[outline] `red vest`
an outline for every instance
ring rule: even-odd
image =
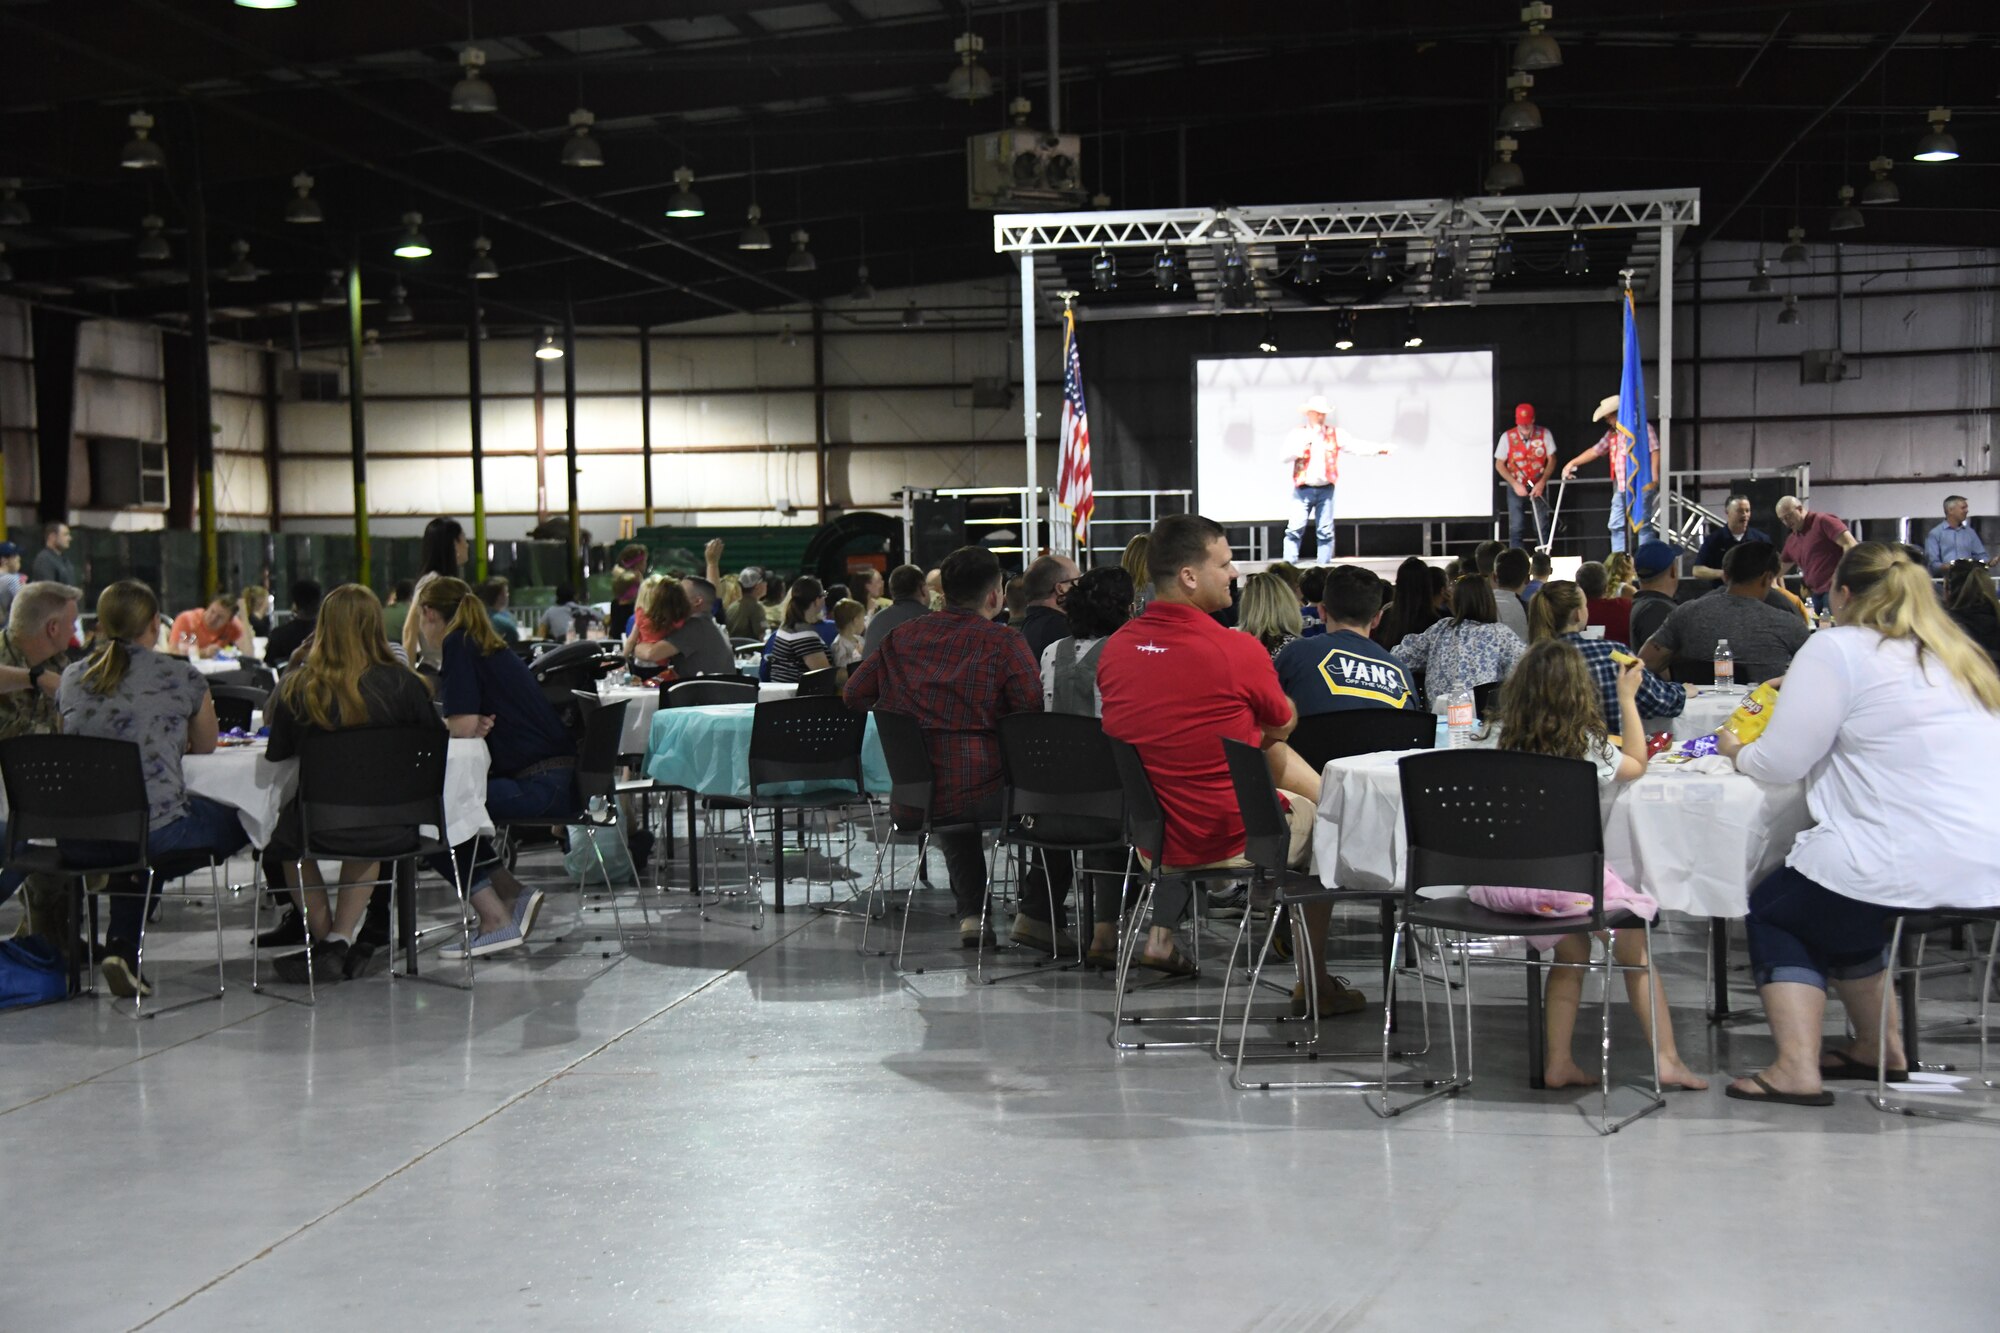
[[[1547,430],[1537,425],[1525,432],[1518,426],[1506,431],[1507,461],[1510,469],[1523,484],[1531,487],[1542,479],[1551,462]]]

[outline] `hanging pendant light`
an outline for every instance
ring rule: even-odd
[[[364,331],[363,338],[363,358],[371,360],[380,360],[383,354],[380,339],[380,330],[371,328]]]
[[[171,247],[163,235],[164,221],[159,215],[149,214],[141,219],[142,235],[135,249],[135,257],[142,262],[155,263],[166,262],[171,259]]]
[[[160,146],[149,137],[156,121],[149,113],[142,109],[133,111],[128,117],[128,125],[134,134],[121,151],[120,165],[126,169],[139,170],[159,170],[165,167],[165,155]]]
[[[492,242],[483,235],[475,238],[473,242],[474,256],[468,267],[468,277],[477,280],[486,280],[497,279],[500,275],[497,266],[490,256]]]
[[[1484,180],[1485,191],[1489,194],[1499,194],[1522,188],[1525,183],[1524,171],[1512,158],[1519,145],[1511,136],[1501,135],[1495,142],[1494,146],[1500,156],[1489,169]]]
[[[753,202],[747,209],[747,224],[739,234],[736,245],[739,250],[757,252],[768,251],[774,247],[768,231],[761,224],[762,211],[760,206]]]
[[[569,122],[571,133],[564,143],[560,161],[565,167],[592,168],[604,166],[604,159],[601,147],[590,130],[596,118],[589,110],[579,107],[570,113]]]
[[[222,272],[221,276],[224,281],[235,283],[247,283],[256,281],[259,275],[257,270],[248,258],[250,247],[249,242],[239,239],[231,243],[232,259]]]
[[[858,264],[856,284],[850,293],[850,299],[859,302],[868,302],[874,300],[877,294],[871,280],[868,266],[865,261]]]
[[[1338,350],[1343,351],[1351,350],[1355,345],[1356,316],[1352,309],[1343,309],[1336,314],[1334,347]]]
[[[561,360],[565,354],[564,348],[556,341],[552,330],[545,329],[541,341],[535,348],[533,354],[536,359],[546,361]]]
[[[26,204],[17,197],[21,182],[19,178],[0,178],[0,226],[23,227],[31,224],[32,216]]]
[[[455,112],[480,114],[498,112],[497,100],[493,87],[483,76],[482,69],[487,60],[484,51],[477,46],[469,45],[461,51],[459,61],[464,73],[451,90],[449,102],[450,109]]]
[[[952,100],[976,101],[990,96],[994,90],[991,76],[977,60],[984,47],[984,41],[975,33],[967,31],[954,40],[954,50],[960,59],[960,64],[952,70],[945,84],[945,95]]]
[[[291,183],[296,196],[288,203],[285,218],[288,223],[301,224],[318,224],[324,221],[323,211],[319,202],[311,195],[316,181],[310,174],[301,171],[292,178]]]
[[[320,297],[320,304],[324,306],[341,306],[346,304],[348,299],[348,289],[345,271],[338,269],[328,270],[329,280]]]
[[[1805,263],[1810,257],[1804,242],[1806,233],[1802,227],[1794,226],[1787,231],[1787,243],[1779,255],[1779,262],[1789,265]]]
[[[396,257],[407,259],[425,258],[433,253],[431,245],[421,231],[422,215],[417,212],[409,212],[402,215],[403,230],[393,251]]]
[[[1855,192],[1851,186],[1842,184],[1837,191],[1837,205],[1829,220],[1829,230],[1838,232],[1862,229],[1865,225],[1865,221],[1859,209],[1853,203]]]
[[[1865,206],[1889,205],[1900,202],[1900,188],[1888,177],[1894,163],[1886,156],[1877,156],[1868,164],[1873,178],[1863,189],[1860,196],[1860,203]]]
[[[1790,325],[1798,323],[1800,318],[1796,296],[1788,294],[1784,296],[1776,322],[1780,325]]]
[[[408,303],[406,288],[399,282],[392,287],[391,298],[382,315],[386,323],[409,323],[414,321],[414,312]]]
[[[672,178],[676,186],[670,194],[664,211],[666,216],[674,218],[699,218],[705,216],[705,209],[699,196],[691,189],[695,175],[689,167],[682,165],[675,170]]]
[[[1527,93],[1534,83],[1534,76],[1524,71],[1517,71],[1508,77],[1506,85],[1510,93],[1510,100],[1502,106],[1496,124],[1497,133],[1509,135],[1533,131],[1542,127],[1542,116],[1536,104],[1527,99]]]
[[[790,238],[793,248],[786,258],[785,271],[796,273],[807,273],[816,271],[817,263],[815,256],[809,250],[809,234],[803,229],[795,229],[791,234]]]
[[[1956,160],[1959,156],[1959,149],[1955,139],[1945,128],[1951,119],[1951,111],[1943,107],[1936,107],[1926,116],[1931,130],[1920,138],[1914,156],[1915,161],[1929,163],[1938,163]]]
[[[1520,17],[1528,26],[1526,34],[1520,38],[1514,49],[1512,63],[1514,70],[1537,71],[1559,67],[1562,63],[1562,54],[1558,42],[1543,31],[1543,25],[1555,16],[1552,6],[1537,0],[1521,10]]]
[[[1749,280],[1747,289],[1751,294],[1762,295],[1772,293],[1773,287],[1768,270],[1768,262],[1760,255],[1756,263],[1756,270]]]

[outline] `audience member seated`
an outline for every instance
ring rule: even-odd
[[[78,589],[57,583],[24,583],[12,600],[4,629],[0,631],[0,741],[24,735],[47,735],[61,730],[56,696],[81,594]],[[69,923],[68,886],[61,877],[37,873],[24,878],[14,871],[0,872],[0,904],[25,883],[23,914],[17,935],[42,935],[68,955],[75,945],[76,931]],[[4,820],[0,820],[0,846],[5,846]]]
[[[300,663],[287,674],[267,707],[270,736],[267,757],[272,763],[295,758],[306,735],[370,727],[443,727],[426,680],[394,658],[375,594],[358,584],[335,588],[320,604],[316,631]],[[387,943],[386,917],[381,938],[371,938],[364,923],[382,869],[374,862],[340,862],[338,898],[330,912],[319,862],[304,861],[302,883],[295,883],[303,834],[295,801],[284,810],[262,857],[268,879],[274,886],[290,888],[295,911],[303,912],[312,942],[310,949],[278,957],[272,966],[280,979],[295,984],[336,982],[360,974],[376,949]]]
[[[1462,572],[1474,572],[1486,578],[1490,581],[1493,577],[1499,552],[1507,548],[1505,543],[1491,539],[1481,542],[1475,547],[1471,570]]]
[[[1622,550],[1610,554],[1604,562],[1608,581],[1609,595],[1630,602],[1637,589],[1637,575],[1632,557]]]
[[[98,646],[88,659],[71,665],[63,674],[56,698],[65,734],[133,742],[139,747],[150,815],[147,853],[156,862],[172,853],[202,850],[221,856],[232,854],[248,843],[235,811],[186,791],[181,764],[183,755],[213,753],[219,729],[212,698],[203,676],[185,661],[154,651],[159,625],[158,601],[149,586],[136,580],[121,580],[104,589],[97,602]],[[146,875],[113,876],[101,972],[113,995],[128,998],[149,995],[152,987],[138,972],[137,945],[150,901],[144,894]],[[111,846],[105,852],[113,861],[130,859],[131,849]]]
[[[590,607],[578,601],[573,584],[557,583],[553,588],[554,602],[537,621],[536,638],[562,643],[583,637],[588,626],[596,621],[597,613]]]
[[[1587,599],[1587,624],[1602,627],[1604,638],[1629,646],[1631,602],[1612,593],[1609,570],[1600,562],[1588,561],[1578,565],[1575,581]]]
[[[511,600],[511,589],[507,578],[495,576],[477,586],[476,592],[488,610],[490,623],[503,642],[510,647],[521,642],[522,636],[518,623],[508,610]]]
[[[239,602],[245,621],[254,637],[267,637],[271,631],[272,598],[270,592],[260,585],[252,585],[243,589]],[[8,598],[5,588],[5,576],[0,574],[0,619],[5,617],[5,604]],[[1,548],[11,544],[0,544]]]
[[[1495,558],[1494,595],[1498,622],[1514,632],[1525,646],[1529,638],[1525,593],[1532,564],[1528,553],[1516,546],[1499,551]]]
[[[1283,648],[1301,639],[1303,625],[1297,595],[1282,576],[1268,570],[1251,576],[1243,584],[1238,602],[1237,629],[1251,635],[1274,661]]]
[[[1529,648],[1502,689],[1498,710],[1497,749],[1586,760],[1593,764],[1601,789],[1644,774],[1648,745],[1636,702],[1645,669],[1631,662],[1619,669],[1614,686],[1620,714],[1617,745],[1609,739],[1598,692],[1582,653],[1560,638],[1543,638]],[[1596,1086],[1600,1073],[1579,1067],[1572,1056],[1572,1040],[1583,983],[1583,969],[1592,956],[1589,934],[1528,937],[1533,948],[1554,950],[1557,962],[1577,965],[1549,969],[1545,991],[1546,1087]],[[1670,1018],[1657,1031],[1659,1081],[1666,1086],[1699,1090],[1708,1086],[1680,1060]],[[1540,910],[1556,892],[1474,886],[1468,895],[1483,906],[1502,911]],[[1670,1014],[1664,996],[1655,999],[1648,972],[1625,972],[1627,994],[1642,1029],[1651,1039],[1655,1003],[1662,1019]],[[1654,899],[1634,892],[1607,866],[1604,878],[1604,907],[1607,915],[1623,909],[1650,920],[1658,913]],[[1644,930],[1614,930],[1608,943],[1618,964],[1644,968],[1648,957]],[[1537,896],[1526,904],[1518,900],[1523,892]]]
[[[2000,666],[2000,599],[1996,599],[1992,575],[1983,561],[1968,559],[1954,562],[1945,574],[1945,598],[1951,617],[1988,655],[1996,664]]]
[[[1303,626],[1302,637],[1311,638],[1326,633],[1321,604],[1323,598],[1327,567],[1323,565],[1316,565],[1300,573],[1297,589]]]
[[[1798,1105],[1831,1105],[1824,1079],[1873,1079],[1879,1055],[1899,1082],[1907,1068],[1893,1003],[1886,1028],[1880,1022],[1887,925],[1895,912],[1947,907],[2000,908],[2000,825],[1992,819],[1989,768],[2000,747],[2000,676],[1982,650],[1943,612],[1925,570],[1878,543],[1860,543],[1844,552],[1831,577],[1830,600],[1836,626],[1813,635],[1795,657],[1766,730],[1747,746],[1725,731],[1717,735],[1719,750],[1742,772],[1766,782],[1806,781],[1816,825],[1799,835],[1783,866],[1752,890],[1747,926],[1752,968],[1778,1051],[1772,1064],[1729,1087],[1731,1098]],[[1826,1056],[1821,1055],[1827,983],[1839,991],[1854,1038]]]
[[[1794,655],[1805,645],[1813,631],[1797,616],[1770,606],[1765,599],[1781,568],[1776,548],[1765,542],[1744,541],[1724,556],[1727,587],[1674,608],[1638,653],[1652,672],[1671,672],[1677,678],[1709,679],[1719,639],[1729,640],[1736,683],[1755,683],[1783,675]]]
[[[1019,575],[1006,580],[1003,586],[1004,623],[1009,627],[1018,631],[1022,628],[1027,610],[1027,602],[1024,579]]]
[[[735,671],[734,654],[724,630],[707,611],[712,600],[705,580],[660,578],[645,589],[635,611],[635,626],[624,647],[627,658],[637,663],[669,663],[676,678],[687,679],[699,674],[728,675]]]
[[[1560,636],[1582,653],[1598,692],[1607,731],[1623,726],[1617,692],[1619,668],[1613,653],[1625,651],[1603,638],[1586,638],[1581,632],[1587,623],[1586,597],[1575,582],[1556,580],[1548,582],[1530,605],[1531,642]],[[1686,686],[1643,672],[1636,699],[1642,722],[1676,718],[1686,707]]]
[[[226,593],[217,595],[206,607],[184,611],[174,618],[169,634],[167,651],[174,657],[213,659],[226,647],[249,655],[253,646],[253,638],[232,597]]]
[[[1524,600],[1531,601],[1552,577],[1552,558],[1546,550],[1537,550],[1530,554],[1530,578],[1524,593]]]
[[[1420,704],[1404,664],[1369,637],[1386,611],[1381,599],[1381,582],[1372,572],[1357,566],[1342,564],[1324,572],[1321,593],[1325,634],[1291,644],[1273,659],[1281,686],[1302,717],[1365,708],[1417,708]]]
[[[650,554],[643,544],[629,543],[620,550],[610,574],[610,592],[607,634],[621,636],[627,633],[637,605],[641,585],[645,581]]]
[[[849,598],[840,601],[833,607],[832,616],[836,632],[832,648],[832,663],[840,672],[843,681],[863,655],[863,636],[868,607],[860,600]]]
[[[864,607],[864,630],[866,622],[877,611],[886,607],[889,603],[884,595],[885,581],[883,573],[871,566],[864,566],[852,572],[852,598]]]
[[[1080,575],[1079,567],[1070,558],[1059,555],[1047,555],[1039,558],[1029,565],[1021,580],[1021,593],[1026,602],[1024,618],[1014,623],[1025,635],[1031,653],[1039,662],[1048,645],[1072,632],[1062,609],[1062,596]]]
[[[1412,556],[1405,559],[1398,568],[1391,601],[1385,608],[1372,636],[1383,649],[1394,649],[1404,638],[1427,630],[1439,618],[1435,610],[1431,567],[1418,557]]]
[[[1211,617],[1226,605],[1236,572],[1224,530],[1206,517],[1186,513],[1161,520],[1151,531],[1146,554],[1153,592],[1143,612],[1112,635],[1100,654],[1098,673],[1106,734],[1134,745],[1156,790],[1167,823],[1161,865],[1168,872],[1244,865],[1244,830],[1221,739],[1262,745],[1291,823],[1290,862],[1302,868],[1310,856],[1312,827],[1320,791],[1319,775],[1283,742],[1297,724],[1298,711],[1284,694],[1268,655],[1252,637],[1224,629]],[[1341,980],[1325,974],[1324,947],[1298,951],[1301,973],[1292,1008],[1301,1015],[1309,1011],[1305,983],[1315,984],[1320,1014],[1353,1013],[1367,1006],[1365,997]],[[1178,947],[1175,930],[1187,902],[1179,893],[1156,899],[1152,928],[1137,962],[1180,975],[1195,970]],[[1317,906],[1307,913],[1313,941],[1325,941],[1331,907]],[[1305,976],[1306,953],[1314,957],[1314,973]]]
[[[1678,561],[1684,553],[1681,548],[1648,537],[1640,543],[1633,563],[1638,580],[1638,589],[1631,600],[1629,626],[1633,646],[1644,645],[1679,604],[1676,594],[1679,587]]]
[[[863,657],[871,656],[890,632],[902,624],[928,613],[930,609],[925,587],[925,574],[918,566],[906,564],[893,569],[888,578],[889,605],[877,611],[870,619],[863,637]]]
[[[401,646],[405,624],[414,597],[415,583],[410,579],[399,579],[392,585],[388,598],[383,607],[384,629],[392,646]]]
[[[558,714],[521,658],[507,650],[490,623],[483,603],[462,580],[438,577],[424,587],[414,614],[426,653],[440,660],[439,702],[452,738],[484,738],[491,756],[485,803],[492,818],[524,820],[546,815],[554,823],[574,807],[575,745]],[[479,930],[469,946],[474,958],[519,947],[531,930],[543,894],[526,888],[503,866],[477,864],[492,859],[466,845],[455,849],[472,906],[479,916]],[[458,958],[460,945],[446,945],[444,956]],[[467,858],[476,866],[466,878]]]
[[[284,667],[313,635],[322,597],[322,587],[317,581],[308,578],[293,581],[290,589],[291,617],[276,628],[267,639],[265,660],[275,667]]]
[[[764,639],[769,631],[768,618],[763,602],[768,590],[768,582],[764,572],[757,566],[747,566],[737,576],[740,596],[734,606],[728,609],[726,624],[731,639]]]
[[[819,581],[811,576],[801,576],[792,584],[781,612],[781,622],[766,644],[761,671],[762,679],[775,683],[796,683],[806,671],[823,669],[831,665],[827,639],[819,627],[824,616],[825,596]]]
[[[994,622],[1002,609],[1003,577],[997,559],[983,548],[967,546],[948,554],[939,571],[945,607],[905,622],[864,658],[844,689],[849,706],[862,710],[876,708],[913,717],[923,731],[934,772],[932,821],[999,821],[1001,764],[997,728],[1001,716],[1041,710],[1039,672],[1022,636]],[[937,832],[932,839],[945,861],[958,915],[961,945],[970,949],[980,944],[987,875],[978,829],[964,828]],[[1022,914],[1031,922],[1048,909],[1045,895],[1022,895]],[[1043,922],[1049,952],[1062,952],[1054,924]],[[1034,927],[1016,918],[1016,937],[1035,935]]]
[[[1451,618],[1441,620],[1422,633],[1402,640],[1392,652],[1406,667],[1425,672],[1424,688],[1431,711],[1443,716],[1452,693],[1503,680],[1524,651],[1526,643],[1498,621],[1494,595],[1484,576],[1472,574],[1461,577],[1455,587]]]

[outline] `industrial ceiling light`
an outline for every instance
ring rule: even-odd
[[[6,249],[4,243],[0,243],[0,284],[11,284],[14,280],[14,274],[10,262],[5,259]]]
[[[380,339],[380,330],[370,328],[364,331],[363,338],[363,355],[365,359],[376,360],[381,359],[383,354]]]
[[[1564,261],[1564,272],[1570,276],[1583,276],[1589,272],[1589,255],[1584,241],[1579,232],[1572,232],[1571,239],[1566,251]]]
[[[1900,202],[1900,192],[1898,187],[1888,176],[1893,164],[1887,156],[1877,156],[1868,164],[1874,178],[1861,190],[1860,201],[1865,206],[1887,205]]]
[[[736,245],[740,251],[769,251],[772,247],[772,241],[768,232],[761,224],[762,211],[760,206],[754,202],[749,205],[747,213],[747,224],[739,234]]]
[[[1945,107],[1936,107],[1926,116],[1931,129],[1919,139],[1913,160],[1929,163],[1936,163],[1956,160],[1959,156],[1959,150],[1954,137],[1944,129],[1951,119],[1951,112]]]
[[[699,218],[705,216],[705,209],[699,196],[691,188],[695,175],[689,167],[682,165],[673,172],[674,189],[670,194],[664,211],[666,216],[676,218]]]
[[[231,243],[232,259],[220,275],[224,281],[235,283],[247,283],[257,281],[258,271],[248,258],[250,247],[248,242],[239,239]]]
[[[497,279],[500,275],[497,266],[490,256],[492,242],[484,236],[477,236],[471,245],[475,254],[468,267],[468,277],[477,280],[486,280]]]
[[[984,41],[975,33],[967,31],[954,40],[953,48],[960,58],[960,64],[952,70],[945,84],[945,95],[952,100],[976,101],[990,96],[994,90],[991,76],[977,60],[984,47]]]
[[[589,110],[579,107],[571,112],[568,121],[572,132],[565,141],[561,154],[561,162],[564,166],[582,168],[602,167],[605,163],[601,147],[591,132],[596,117]]]
[[[293,177],[291,182],[296,195],[287,205],[285,219],[288,223],[305,224],[317,224],[325,221],[320,203],[312,196],[315,180],[309,173],[301,172]]]
[[[1543,123],[1539,108],[1527,98],[1527,93],[1534,83],[1533,75],[1524,71],[1517,71],[1508,77],[1506,85],[1510,93],[1510,100],[1502,106],[1496,125],[1497,132],[1506,136],[1540,129]]]
[[[1492,265],[1493,275],[1497,278],[1504,278],[1512,276],[1515,270],[1516,259],[1514,246],[1510,238],[1503,232],[1495,249]]]
[[[401,283],[396,283],[392,289],[390,302],[385,309],[383,317],[387,323],[409,323],[414,321],[414,312],[408,303],[406,290]]]
[[[1153,264],[1153,272],[1156,289],[1170,293],[1179,291],[1180,281],[1179,266],[1171,251],[1164,249],[1156,257]]]
[[[913,299],[901,314],[901,326],[906,329],[915,329],[923,326],[925,322],[924,313],[917,305]]]
[[[1773,287],[1768,270],[1768,262],[1761,257],[1757,261],[1756,269],[1748,284],[1748,290],[1751,294],[1762,295],[1772,293]]]
[[[1351,350],[1355,345],[1355,337],[1356,320],[1355,313],[1350,309],[1343,309],[1336,314],[1334,347],[1338,350],[1343,351]]]
[[[817,268],[816,258],[809,249],[810,235],[800,227],[791,233],[790,240],[793,248],[786,258],[785,271],[793,273],[808,273],[815,272]]]
[[[1787,231],[1787,244],[1780,253],[1779,262],[1789,265],[1805,263],[1809,257],[1804,241],[1806,233],[1802,227],[1794,226]]]
[[[1402,346],[1407,349],[1414,349],[1422,346],[1424,341],[1419,328],[1416,310],[1413,306],[1406,314]]]
[[[1117,287],[1117,274],[1115,261],[1107,249],[1101,248],[1090,262],[1091,277],[1094,289],[1099,292],[1109,292]]]
[[[856,283],[850,294],[850,299],[859,302],[867,302],[876,299],[876,290],[871,281],[868,265],[864,261],[858,265]]]
[[[1267,309],[1264,315],[1262,336],[1258,346],[1260,351],[1268,355],[1277,353],[1279,349],[1275,341],[1274,323],[1272,313]]]
[[[1837,191],[1837,206],[1829,220],[1829,231],[1849,231],[1861,229],[1865,226],[1865,221],[1859,209],[1853,203],[1855,192],[1851,186],[1844,184]]]
[[[347,304],[348,290],[345,271],[338,269],[328,270],[329,280],[321,295],[320,302],[323,306],[338,306]]]
[[[1487,194],[1499,194],[1524,187],[1525,181],[1523,170],[1512,158],[1519,145],[1511,136],[1502,135],[1493,144],[1499,155],[1485,176],[1484,187]]]
[[[1385,245],[1378,241],[1370,252],[1368,260],[1368,280],[1372,282],[1387,281],[1391,276],[1388,250]]]
[[[120,165],[126,169],[139,170],[157,170],[165,168],[165,156],[162,149],[150,136],[156,120],[143,109],[132,112],[128,117],[128,124],[134,135],[121,150]]]
[[[1296,276],[1299,284],[1310,287],[1318,283],[1321,275],[1321,260],[1316,250],[1309,243],[1299,256]]]
[[[149,214],[141,219],[142,236],[135,249],[135,256],[139,261],[152,263],[165,262],[171,259],[171,247],[162,234],[164,222],[159,215]]]
[[[1527,33],[1519,39],[1514,49],[1512,63],[1515,70],[1532,72],[1559,67],[1562,63],[1562,54],[1557,41],[1543,32],[1543,25],[1555,16],[1550,5],[1537,0],[1521,10],[1520,17],[1528,26]]]
[[[393,251],[396,258],[413,259],[428,257],[433,253],[431,245],[421,231],[422,214],[416,212],[406,212],[402,217],[403,230]]]
[[[492,85],[483,77],[482,69],[487,59],[484,51],[476,46],[469,45],[461,51],[459,59],[464,74],[451,91],[449,102],[451,111],[466,113],[497,113],[497,100]]]
[[[234,0],[236,6],[256,10],[281,10],[296,7],[297,0]]]
[[[536,359],[544,361],[561,360],[565,354],[564,349],[556,340],[552,330],[546,328],[539,343],[535,348],[533,354]]]
[[[28,208],[17,196],[21,181],[17,178],[0,178],[0,226],[23,227],[32,223],[32,216]]]
[[[798,338],[790,322],[785,322],[777,336],[776,341],[781,347],[794,347],[798,345]]]
[[[1796,296],[1789,295],[1784,296],[1776,322],[1780,325],[1790,325],[1798,323],[1800,318]]]

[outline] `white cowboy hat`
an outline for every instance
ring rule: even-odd
[[[1611,395],[1602,400],[1593,414],[1592,421],[1602,420],[1608,417],[1616,415],[1620,407],[1620,397],[1616,395]]]
[[[1321,415],[1329,415],[1331,410],[1327,398],[1321,394],[1315,394],[1306,400],[1298,410],[1302,413],[1317,413]]]

